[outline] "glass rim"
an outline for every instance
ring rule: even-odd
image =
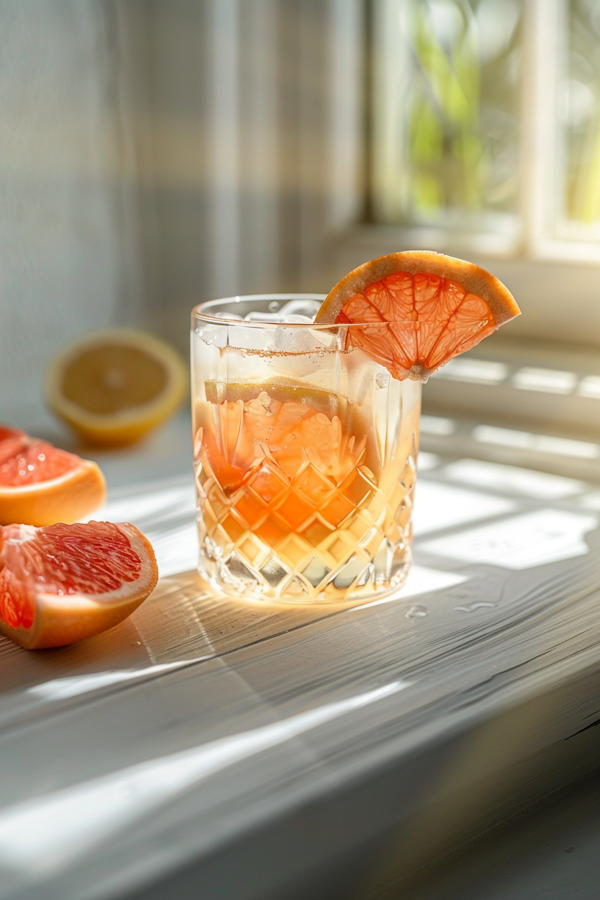
[[[202,302],[193,308],[191,314],[193,324],[199,322],[230,327],[267,328],[313,329],[324,330],[347,329],[358,329],[367,324],[372,327],[389,326],[388,322],[374,323],[364,323],[358,322],[348,323],[313,323],[254,321],[235,319],[220,315],[210,315],[206,310],[219,304],[234,304],[250,301],[269,301],[316,300],[322,303],[327,295],[322,293],[286,292],[260,293],[219,298]]]

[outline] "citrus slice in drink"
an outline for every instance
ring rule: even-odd
[[[133,612],[149,595],[157,583],[158,571],[153,549],[147,539],[132,524],[91,523],[69,525],[60,524],[38,529],[25,525],[10,525],[0,529],[0,632],[28,650],[67,645],[99,633],[119,623]]]
[[[0,526],[15,523],[37,526],[51,525],[57,522],[71,523],[92,513],[102,505],[106,496],[106,488],[104,476],[96,463],[55,447],[47,442],[30,437],[23,432],[0,426]]]
[[[178,353],[162,340],[143,332],[117,329],[93,333],[71,343],[55,358],[48,371],[47,384],[47,401],[52,410],[75,430],[85,442],[100,446],[123,446],[134,442],[165,420],[178,409],[187,394],[188,386],[187,369]]]
[[[487,271],[471,263],[430,251],[405,251],[373,259],[347,274],[328,294],[316,317],[316,323],[356,324],[362,327],[348,329],[348,345],[363,349],[374,360],[387,368],[394,377],[401,380],[408,378],[425,381],[431,373],[457,355],[470,349],[504,323],[521,313],[509,290]]]

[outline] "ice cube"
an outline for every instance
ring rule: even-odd
[[[305,315],[298,314],[270,313],[264,313],[252,311],[244,317],[245,321],[260,322],[268,324],[278,324],[282,323],[291,324],[312,324],[313,319]]]
[[[283,319],[281,315],[277,313],[264,313],[256,311],[251,311],[245,315],[244,320],[247,321],[269,323],[279,323],[283,321]]]
[[[287,321],[292,321],[289,316],[300,316],[308,318],[312,323],[321,305],[320,301],[307,298],[304,299],[296,299],[286,302],[279,311],[280,316]]]
[[[219,325],[203,323],[196,327],[195,333],[204,343],[218,347],[225,347],[227,344],[227,328]]]
[[[258,327],[237,326],[230,326],[228,330],[228,343],[230,347],[248,350],[268,351],[273,349],[273,329],[262,329]]]
[[[311,339],[308,329],[299,329],[289,328],[284,325],[280,325],[276,330],[274,344],[276,350],[283,351],[290,353],[296,353],[311,352],[314,348],[314,339]]]
[[[275,336],[274,345],[276,349],[289,353],[316,353],[321,354],[328,349],[333,349],[336,340],[331,335],[316,328],[303,328],[285,327],[288,323],[286,318],[286,323],[275,329]]]
[[[313,319],[305,315],[299,314],[288,314],[282,315],[281,321],[287,324],[313,324]]]

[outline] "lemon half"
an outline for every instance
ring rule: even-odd
[[[169,344],[145,332],[123,329],[96,331],[68,344],[54,359],[48,370],[46,384],[46,399],[54,413],[72,427],[86,443],[102,446],[123,446],[134,442],[165,420],[179,408],[188,392],[189,378],[187,368],[180,356]]]

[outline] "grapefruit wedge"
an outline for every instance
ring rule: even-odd
[[[128,616],[146,599],[157,583],[158,571],[153,549],[147,539],[132,524],[91,523],[70,525],[58,524],[38,529],[25,525],[11,525],[0,528],[0,632],[26,649],[38,649],[67,645],[99,633],[119,623]]]
[[[33,438],[23,432],[0,425],[0,526],[18,522],[36,526],[50,525],[58,522],[71,523],[90,514],[104,503],[106,493],[105,479],[97,464],[55,447],[47,442]]]
[[[472,263],[430,251],[405,251],[373,259],[347,274],[328,294],[316,317],[316,323],[354,324],[360,327],[348,329],[348,344],[362,349],[373,359],[387,368],[395,378],[426,381],[431,373],[457,355],[470,349],[504,323],[519,315],[520,311],[512,295],[502,283],[488,272]]]

